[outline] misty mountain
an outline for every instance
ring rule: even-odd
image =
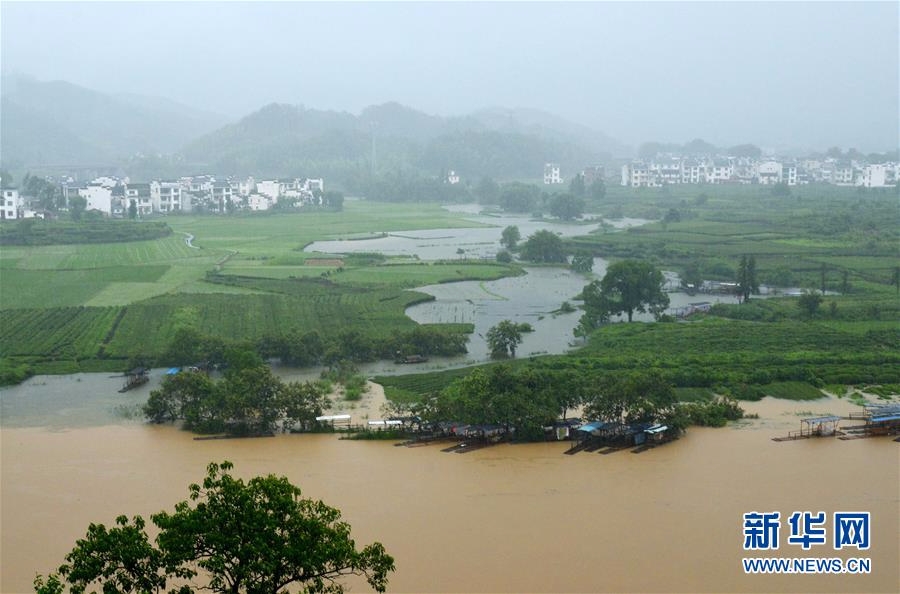
[[[135,95],[114,95],[91,90],[63,81],[40,81],[24,76],[4,73],[2,79],[2,145],[0,149],[4,162],[23,167],[39,165],[77,165],[115,162],[139,152],[146,153],[169,152],[176,150],[191,139],[217,128],[227,121],[221,116],[197,110],[167,99]]]
[[[493,107],[474,112],[468,116],[488,129],[532,135],[561,142],[575,142],[593,150],[617,156],[631,156],[632,148],[586,125],[568,120],[542,110],[526,108],[512,108]]]
[[[570,172],[609,158],[611,153],[623,150],[620,144],[588,128],[539,111],[527,110],[485,110],[466,116],[445,118],[424,113],[397,103],[388,103],[365,108],[360,115],[272,103],[235,123],[227,125],[188,144],[183,151],[186,161],[199,169],[261,175],[322,174],[344,181],[361,175],[370,170],[374,138],[377,172],[415,170],[434,176],[448,169],[455,169],[465,178],[473,180],[485,175],[501,178],[533,178],[541,176],[544,162],[557,162]]]

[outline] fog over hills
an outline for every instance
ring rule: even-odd
[[[52,166],[119,165],[138,155],[170,155],[180,163],[178,171],[212,171],[217,173],[278,176],[308,173],[344,179],[372,171],[373,141],[377,171],[417,171],[433,175],[454,168],[470,178],[486,175],[510,178],[537,176],[544,161],[555,161],[573,169],[632,152],[630,148],[594,129],[539,110],[493,107],[460,116],[445,117],[428,114],[393,101],[364,108],[358,115],[343,111],[309,109],[302,106],[273,103],[228,124],[226,118],[159,97],[102,93],[62,81],[42,82],[25,76],[8,74],[3,76],[2,157],[4,165],[18,169],[39,169]]]
[[[397,103],[386,103],[365,108],[358,116],[344,112],[326,111],[281,104],[272,104],[188,144],[183,151],[186,162],[201,164],[212,170],[277,175],[295,171],[351,169],[361,172],[370,169],[374,142],[375,159],[378,170],[411,169],[435,174],[448,169],[457,169],[469,177],[491,175],[502,177],[537,177],[544,161],[553,161],[574,168],[606,160],[616,151],[620,154],[628,148],[602,134],[537,110],[494,109],[481,111],[465,116],[445,118],[424,113]]]
[[[172,152],[195,137],[210,131],[225,123],[225,117],[183,105],[168,99],[130,94],[106,94],[63,81],[41,81],[22,75],[4,73],[2,79],[2,157],[4,162],[21,167],[32,165],[76,165],[113,163],[137,153]]]

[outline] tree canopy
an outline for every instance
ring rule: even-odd
[[[186,584],[169,592],[188,594],[203,590],[222,593],[275,594],[299,585],[303,592],[338,594],[344,591],[339,578],[350,575],[364,576],[372,589],[384,593],[390,572],[395,570],[394,560],[379,542],[358,549],[339,511],[320,501],[303,498],[300,490],[285,478],[272,475],[245,480],[231,476],[232,463],[209,464],[203,483],[189,486],[189,500],[178,503],[173,512],[160,512],[150,517],[159,531],[154,541],[149,539],[143,518],[118,516],[115,528],[91,523],[85,538],[78,541],[56,574],[34,580],[39,594],[63,594],[66,586],[75,594],[94,587],[109,593],[163,593],[171,580]]]
[[[186,428],[198,431],[256,435],[272,433],[280,423],[284,429],[298,427],[308,429],[315,425],[315,420],[330,404],[321,385],[313,383],[284,382],[272,374],[268,366],[248,361],[243,364],[235,360],[229,367],[223,380],[215,381],[200,372],[184,371],[166,378],[159,389],[152,391],[143,411],[147,419],[158,423],[183,420]],[[249,353],[251,359],[255,359],[255,353]]]
[[[531,331],[531,326],[527,324],[518,324],[509,320],[503,320],[488,330],[486,338],[489,347],[491,351],[491,356],[495,358],[514,357],[518,346],[522,341],[522,333]]]
[[[592,254],[588,252],[579,252],[574,255],[570,266],[572,270],[582,273],[588,273],[592,271],[594,262],[594,259]]]
[[[757,276],[755,256],[751,255],[749,256],[745,255],[741,257],[737,273],[737,291],[743,302],[749,301],[751,294],[759,294],[759,284]]]
[[[534,185],[517,182],[506,184],[500,188],[499,203],[504,210],[512,212],[521,212],[526,213],[532,211],[539,202],[541,197],[540,189]]]
[[[563,243],[559,236],[548,230],[539,230],[529,237],[522,246],[521,255],[522,259],[535,262],[558,263],[562,263],[566,262],[566,256]]]
[[[550,206],[551,215],[564,220],[572,220],[581,217],[583,214],[585,205],[583,199],[568,193],[557,194],[551,201]]]
[[[473,424],[495,424],[510,428],[514,427],[519,437],[541,431],[542,426],[555,420],[569,403],[568,399],[559,399],[564,393],[570,397],[581,392],[561,390],[555,374],[527,369],[517,372],[507,364],[501,364],[488,367],[477,367],[470,374],[454,383],[439,394],[429,415],[437,420],[451,419]]]
[[[593,395],[586,404],[585,412],[589,418],[629,423],[652,422],[663,420],[673,415],[677,402],[673,386],[656,370],[645,372],[635,373],[624,376],[606,376],[595,384]]]
[[[648,311],[657,317],[669,306],[669,297],[663,290],[665,280],[661,272],[648,262],[635,260],[623,260],[610,265],[602,281],[595,281],[586,286],[583,293],[585,311],[584,326],[594,328],[614,315],[627,314],[630,323],[635,311],[643,313]]]
[[[511,225],[502,230],[500,243],[509,250],[515,249],[521,237],[520,232],[517,226]]]

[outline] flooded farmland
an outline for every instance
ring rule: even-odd
[[[485,336],[489,328],[506,319],[531,325],[534,331],[524,335],[519,351],[522,356],[563,353],[577,344],[573,332],[581,314],[577,311],[566,313],[558,311],[563,302],[575,299],[587,283],[604,275],[608,264],[604,258],[595,258],[592,273],[587,275],[574,272],[564,267],[525,267],[526,275],[489,281],[466,281],[422,286],[414,290],[434,296],[435,301],[417,304],[407,309],[407,315],[418,323],[471,323],[475,329],[468,342],[468,353],[460,357],[443,359],[438,363],[442,367],[484,361],[490,358]],[[464,249],[466,258],[493,258],[500,248],[499,240],[503,228],[508,225],[518,225],[523,239],[540,229],[548,229],[564,237],[587,234],[602,225],[600,220],[575,223],[535,220],[527,216],[480,214],[480,205],[454,205],[445,208],[491,227],[426,230],[399,234],[390,232],[379,238],[314,242],[305,248],[307,252],[340,253],[377,252],[394,256],[414,256],[426,260],[460,258],[457,249]],[[680,292],[671,292],[669,313],[698,301],[736,303],[735,295],[690,295]],[[647,223],[647,220],[624,218],[605,222],[612,229],[621,230]],[[651,321],[653,315],[637,313],[634,318],[639,321]],[[391,373],[381,365],[377,371]],[[667,273],[672,280],[678,275]]]
[[[538,230],[546,229],[565,237],[587,234],[602,225],[600,219],[575,223],[535,220],[526,215],[496,214],[480,214],[481,206],[476,204],[445,206],[449,211],[466,215],[467,219],[488,226],[475,228],[433,229],[394,233],[385,229],[379,237],[359,239],[344,239],[313,242],[304,249],[308,252],[345,253],[376,252],[391,256],[416,256],[423,260],[456,259],[460,257],[457,249],[463,249],[465,258],[482,258],[493,259],[501,248],[499,242],[503,228],[511,225],[518,226],[523,240]],[[623,229],[644,224],[649,221],[641,219],[625,218],[606,222],[614,229]]]
[[[462,455],[441,453],[437,447],[395,448],[390,443],[342,441],[331,435],[289,435],[268,439],[197,442],[177,428],[128,424],[48,429],[4,426],[0,432],[2,451],[2,592],[27,592],[35,573],[54,569],[91,521],[110,523],[118,513],[148,515],[186,498],[188,484],[199,479],[209,461],[228,459],[235,463],[237,475],[285,474],[309,495],[341,508],[360,544],[379,539],[396,558],[397,572],[391,577],[390,592],[707,591],[713,583],[718,591],[828,592],[832,591],[893,592],[898,582],[898,447],[889,438],[846,441],[827,439],[775,444],[770,438],[796,426],[799,414],[829,412],[843,415],[856,407],[836,398],[800,403],[767,399],[746,407],[762,417],[722,429],[694,429],[674,443],[637,455],[629,453],[563,455],[565,444],[502,445]],[[840,576],[745,576],[741,569],[741,513],[761,509],[778,511],[860,509],[873,512],[872,574]]]
[[[395,448],[385,442],[345,442],[332,435],[282,435],[273,439],[200,441],[172,427],[145,426],[138,409],[165,375],[157,368],[146,385],[119,395],[122,378],[110,373],[38,376],[0,392],[0,454],[3,472],[0,542],[2,549],[2,592],[28,592],[35,573],[52,571],[91,521],[109,523],[120,513],[148,515],[186,498],[186,485],[200,478],[208,461],[232,460],[239,475],[285,474],[308,494],[342,509],[360,544],[379,539],[398,560],[390,591],[406,592],[695,591],[776,591],[894,591],[897,583],[897,537],[900,485],[898,445],[887,439],[844,441],[832,439],[777,444],[770,438],[796,428],[800,415],[849,413],[858,407],[834,398],[801,403],[768,399],[744,406],[761,417],[721,429],[693,429],[677,442],[637,455],[629,453],[563,455],[565,444],[502,445],[462,455],[442,454],[439,447]],[[526,275],[490,281],[465,281],[417,288],[437,299],[408,308],[407,314],[418,323],[473,323],[467,356],[435,359],[423,366],[403,366],[384,361],[359,366],[366,375],[416,372],[488,359],[484,333],[503,318],[531,324],[518,354],[563,353],[571,347],[579,312],[559,313],[562,301],[571,301],[592,278],[602,277],[608,262],[596,257],[592,277],[560,267],[525,267]],[[873,512],[873,574],[848,576],[746,576],[741,569],[741,513],[760,509],[777,511],[859,509]],[[490,257],[502,227],[415,232],[417,238],[390,236],[372,240],[324,243],[317,248],[329,251],[378,251],[432,258],[454,257],[459,244],[472,256]],[[377,414],[384,395],[376,385],[360,404],[341,410],[360,420]],[[697,301],[735,301],[731,295],[692,296],[672,291],[670,311]],[[500,223],[557,227],[565,234],[584,234],[592,225],[555,225],[504,216]],[[274,368],[279,377],[291,380],[316,379],[321,369]]]

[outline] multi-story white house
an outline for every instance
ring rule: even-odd
[[[798,166],[794,163],[786,163],[782,165],[782,183],[785,183],[790,186],[794,186],[798,184]]]
[[[251,194],[247,199],[247,204],[249,209],[255,211],[264,211],[270,209],[272,202],[270,197],[260,194]]]
[[[656,175],[644,162],[638,161],[622,166],[622,185],[634,187],[659,187]]]
[[[869,164],[862,168],[859,175],[856,180],[856,185],[871,188],[893,187],[894,184],[890,174],[894,172],[889,168],[887,164]]]
[[[156,211],[164,213],[173,212],[184,210],[182,196],[182,186],[180,182],[168,182],[154,181],[150,183],[151,201]]]
[[[700,161],[689,159],[681,162],[681,183],[686,184],[698,184],[705,180],[706,174],[706,167]]]
[[[190,176],[182,177],[179,181],[184,191],[196,195],[202,195],[209,192],[211,189],[215,180],[213,176],[209,175],[199,175],[195,176]]]
[[[268,180],[264,181],[256,182],[256,193],[269,197],[274,202],[276,203],[282,191],[282,183],[276,180]]]
[[[769,185],[781,183],[783,167],[781,163],[772,160],[759,163],[757,170],[757,179],[760,184]]]
[[[232,201],[234,193],[231,184],[227,182],[221,182],[217,181],[212,183],[210,194],[212,203],[217,206],[220,211],[223,211],[228,203]]]
[[[112,186],[94,185],[93,182],[86,187],[79,190],[78,195],[86,199],[86,210],[95,210],[107,215],[112,215],[113,190]]]
[[[146,216],[154,213],[154,204],[152,200],[149,183],[128,183],[125,188],[125,203],[126,212],[133,202],[136,207],[139,216]]]
[[[303,189],[307,192],[324,192],[324,178],[308,178],[304,180]],[[450,172],[454,173],[455,176],[455,172]]]
[[[454,185],[460,183],[460,177],[455,170],[449,170],[447,174],[446,180],[448,184]]]
[[[256,182],[252,176],[243,180],[239,180],[232,184],[232,188],[237,190],[237,193],[241,196],[248,196],[253,193],[256,189]]]
[[[835,161],[832,167],[831,174],[831,183],[843,186],[854,185],[855,177],[855,169],[852,162],[848,161]]]
[[[706,165],[706,183],[715,184],[727,183],[731,181],[734,173],[734,169],[732,163],[726,159],[717,159]]]
[[[681,159],[673,157],[654,162],[649,165],[651,175],[655,176],[657,184],[677,184],[681,182],[682,176],[682,163]]]
[[[560,184],[564,183],[560,171],[560,165],[553,163],[546,163],[544,166],[544,171],[543,180],[546,185]]]
[[[2,190],[2,200],[0,200],[0,219],[6,220],[17,219],[19,215],[19,210],[21,206],[19,193],[17,189],[8,188]]]

